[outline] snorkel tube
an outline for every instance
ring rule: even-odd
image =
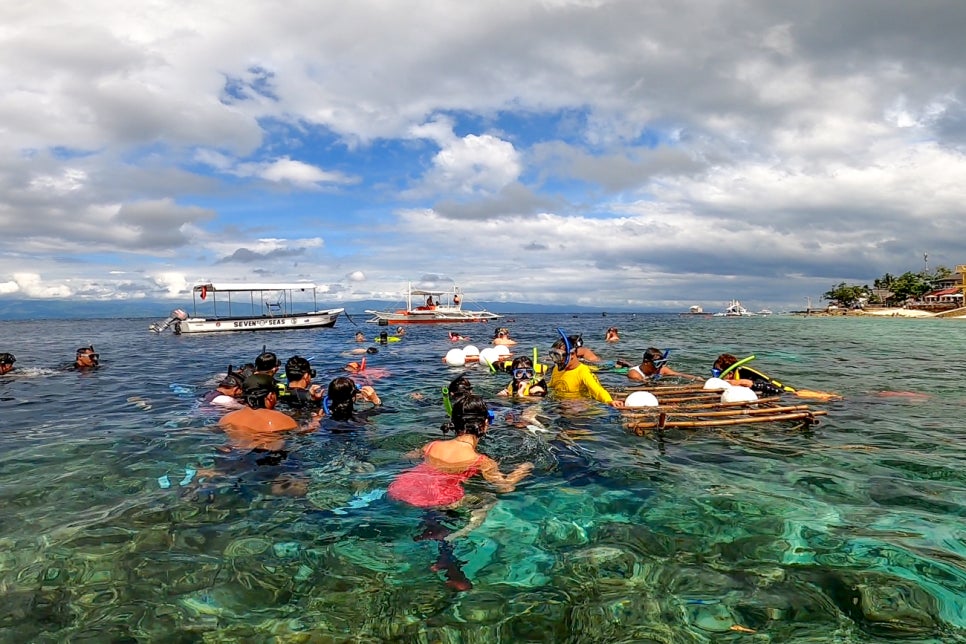
[[[448,416],[452,416],[453,409],[449,389],[445,385],[442,389],[443,400],[444,408]]]
[[[751,355],[738,361],[726,369],[722,371],[714,377],[722,378],[723,379],[727,374],[745,364],[755,359],[755,355]],[[713,375],[715,370],[712,370]]]

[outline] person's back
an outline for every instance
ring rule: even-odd
[[[246,407],[226,414],[219,422],[236,448],[253,449],[280,450],[284,444],[284,438],[278,434],[299,428],[297,422],[291,417],[274,409],[279,394],[274,388],[257,384],[253,386],[246,385],[244,393]]]

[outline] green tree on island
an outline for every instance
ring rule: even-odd
[[[862,298],[867,298],[869,294],[867,287],[855,285],[847,285],[844,281],[829,291],[825,292],[822,296],[822,300],[827,300],[846,308],[853,308]]]

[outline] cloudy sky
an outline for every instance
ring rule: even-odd
[[[966,263],[966,49],[961,45],[966,6],[962,0],[688,0],[661,2],[634,0],[374,0],[202,1],[37,0],[0,6],[0,298],[168,298],[180,304],[197,280],[315,281],[328,289],[327,304],[377,297],[398,300],[405,283],[431,274],[456,280],[472,300],[594,305],[635,310],[721,309],[733,297],[753,308],[800,308],[839,282],[868,283],[880,275]]]

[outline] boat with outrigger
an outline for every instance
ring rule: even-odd
[[[484,309],[472,310],[463,308],[464,298],[462,290],[454,284],[444,289],[415,287],[409,281],[406,291],[406,307],[390,311],[365,310],[372,316],[367,322],[376,323],[382,326],[408,324],[453,323],[486,322],[503,317]]]
[[[190,316],[184,309],[174,309],[166,320],[149,325],[150,331],[160,334],[170,327],[175,335],[202,333],[244,331],[282,330],[333,327],[344,308],[319,309],[317,301],[318,285],[311,283],[249,283],[208,282],[195,285],[192,289],[192,312]]]

